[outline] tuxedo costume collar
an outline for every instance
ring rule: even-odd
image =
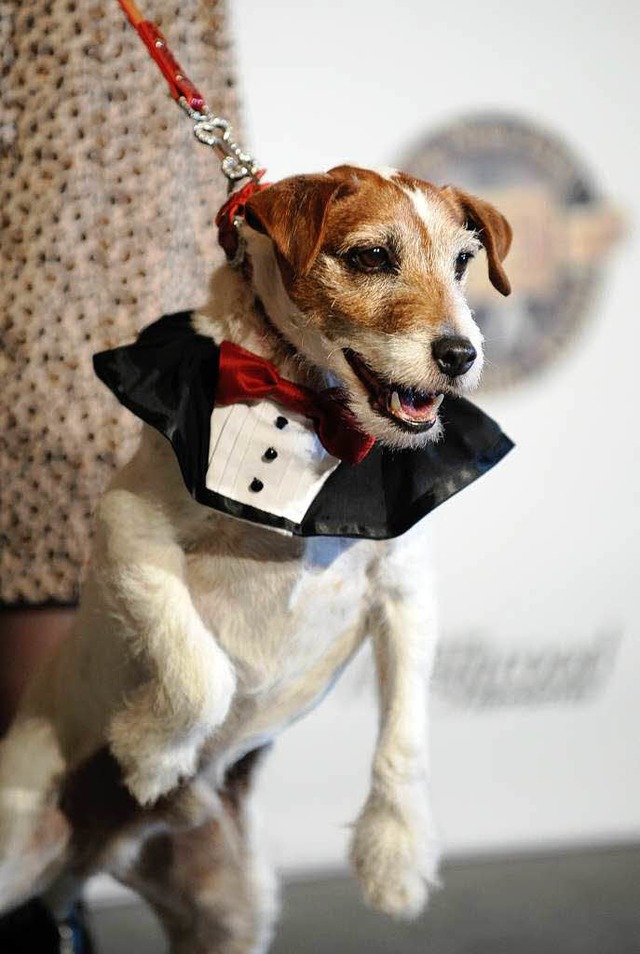
[[[267,401],[219,407],[215,403],[220,351],[214,340],[194,330],[191,311],[165,316],[143,330],[135,343],[96,354],[93,361],[97,375],[129,410],[164,435],[173,447],[187,489],[197,502],[231,516],[299,536],[335,536],[384,540],[402,534],[433,509],[481,476],[506,455],[513,445],[492,419],[466,399],[447,395],[439,411],[444,427],[444,438],[417,450],[390,450],[376,443],[364,459],[352,467],[325,452],[308,419]]]

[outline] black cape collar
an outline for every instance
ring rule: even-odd
[[[301,536],[331,536],[384,539],[400,535],[449,498],[484,474],[509,452],[514,445],[494,421],[466,399],[447,396],[441,409],[445,438],[420,450],[391,451],[376,444],[365,459],[355,467],[341,463],[322,487],[299,524],[213,492],[205,484],[208,461],[210,425],[217,383],[218,349],[213,339],[199,334],[192,327],[192,311],[166,315],[143,330],[135,343],[94,355],[94,370],[125,407],[168,438],[175,452],[186,487],[195,500],[222,513]]]

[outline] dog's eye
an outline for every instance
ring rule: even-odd
[[[367,273],[381,272],[393,270],[394,264],[387,249],[379,246],[368,248],[361,248],[350,250],[348,257],[349,263],[358,270]]]
[[[465,273],[469,262],[474,256],[472,252],[462,252],[457,256],[455,264],[455,274],[457,281],[461,280]]]

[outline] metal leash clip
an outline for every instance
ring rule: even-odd
[[[178,101],[194,122],[193,132],[198,141],[212,148],[222,160],[221,167],[223,174],[233,183],[245,178],[251,178],[258,182],[259,164],[251,155],[243,151],[239,144],[232,140],[232,127],[228,120],[213,115],[208,110],[202,111],[194,110],[182,96]]]

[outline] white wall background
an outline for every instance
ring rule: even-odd
[[[580,646],[606,627],[624,635],[612,677],[593,704],[501,709],[487,712],[433,712],[433,793],[445,850],[458,852],[640,837],[640,635],[638,602],[640,554],[640,428],[637,421],[636,369],[640,356],[636,285],[640,199],[638,172],[639,6],[631,0],[576,2],[477,0],[443,4],[414,0],[393,4],[361,0],[315,3],[286,0],[231,0],[245,103],[247,138],[273,179],[296,172],[319,170],[346,160],[372,165],[391,163],[430,128],[477,108],[509,109],[557,130],[589,165],[605,194],[624,210],[631,233],[613,255],[590,327],[552,370],[530,383],[481,401],[516,440],[519,448],[495,471],[432,516],[445,639],[478,628],[506,646]],[[266,828],[276,860],[286,868],[325,867],[343,863],[349,824],[364,796],[375,726],[375,706],[359,663],[318,711],[288,731],[277,745],[261,781]]]

